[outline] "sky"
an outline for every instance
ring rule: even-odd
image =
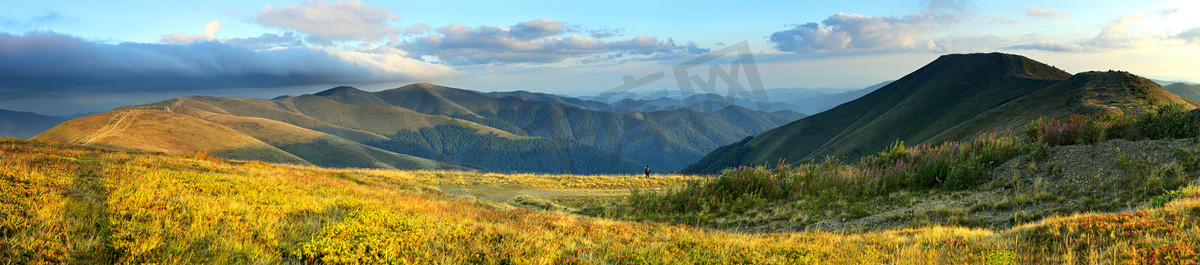
[[[650,90],[679,89],[688,76],[704,80],[717,70],[749,80],[753,68],[762,88],[860,88],[900,77],[947,53],[999,52],[1020,54],[1073,73],[1094,70],[1123,70],[1154,79],[1200,83],[1200,18],[1200,1],[1111,1],[1087,0],[1020,1],[929,0],[873,1],[568,1],[263,1],[32,1],[0,0],[0,108],[57,115],[96,111],[190,95],[261,97],[312,93],[338,85],[350,85],[372,91],[425,82],[481,91],[529,91],[589,96],[614,89]],[[682,76],[675,69],[696,58],[715,58],[702,67],[688,67]],[[701,57],[719,51],[735,51],[719,57]]]

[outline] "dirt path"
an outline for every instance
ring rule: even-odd
[[[116,121],[96,131],[100,132],[91,135],[93,136],[83,143],[83,145],[90,145],[94,141],[110,134],[114,131],[120,129],[121,124],[127,119],[131,118],[131,116],[135,116],[137,115],[129,112],[123,112],[116,115],[119,115],[119,117],[115,119]]]

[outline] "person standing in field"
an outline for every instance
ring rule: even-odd
[[[645,171],[645,176],[648,177],[650,176],[651,172],[651,168],[647,165],[646,164]]]

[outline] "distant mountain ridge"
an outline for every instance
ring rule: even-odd
[[[50,128],[68,120],[68,118],[62,117],[45,115],[29,112],[15,111],[0,109],[0,137],[14,137],[22,139],[28,139]]]
[[[1175,94],[1192,101],[1196,102],[1200,102],[1200,84],[1191,84],[1187,83],[1177,82],[1164,86],[1163,88]]]
[[[733,166],[775,163],[780,161],[797,162],[833,156],[851,160],[878,152],[896,140],[911,144],[963,139],[979,132],[995,129],[1016,129],[1034,119],[1047,115],[1107,112],[1134,113],[1141,111],[1151,102],[1184,104],[1194,108],[1197,104],[1165,91],[1153,82],[1125,72],[1087,72],[1074,75],[1019,55],[989,53],[945,55],[904,77],[860,98],[716,150],[682,171],[686,173],[713,173]]]
[[[749,109],[772,112],[781,111],[795,112],[805,116],[823,111],[845,102],[858,98],[891,82],[886,81],[861,89],[845,90],[795,88],[777,88],[764,90],[762,98],[747,97],[743,95],[723,95],[711,93],[692,93],[686,94],[679,91],[623,92],[612,92],[576,98],[565,97],[579,102],[569,102],[581,107],[607,111],[628,112],[641,112],[687,108],[703,112],[712,112],[728,106],[739,106]],[[488,94],[496,97],[513,96],[529,100],[560,102],[564,96],[522,91],[514,92],[493,92]]]

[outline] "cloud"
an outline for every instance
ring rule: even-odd
[[[1036,40],[1030,43],[1015,45],[1007,48],[1016,49],[1041,50],[1059,52],[1079,52],[1098,51],[1116,49],[1129,49],[1143,47],[1151,44],[1156,41],[1156,37],[1140,35],[1135,34],[1135,31],[1130,30],[1131,25],[1145,19],[1145,13],[1139,13],[1137,14],[1123,16],[1108,22],[1095,37],[1073,42],[1058,42],[1043,40]]]
[[[1044,42],[1036,42],[1034,43],[1020,44],[1007,47],[1009,49],[1032,50],[1040,50],[1058,52],[1081,52],[1086,51],[1084,47],[1075,43],[1066,43]]]
[[[1177,8],[1162,8],[1164,9],[1160,9],[1159,12],[1162,16],[1165,16],[1173,14],[1179,11],[1179,9]]]
[[[222,89],[244,87],[279,87],[293,85],[332,84],[351,84],[427,80],[458,76],[463,74],[449,67],[427,63],[393,54],[370,54],[329,49],[297,48],[277,48],[265,50],[253,50],[240,45],[215,41],[201,41],[178,45],[141,43],[104,44],[85,40],[71,36],[47,32],[32,32],[21,35],[0,34],[0,80],[5,80],[0,86],[0,99],[9,99],[72,91],[157,92],[180,90]]]
[[[917,14],[912,14],[901,17],[881,17],[839,13],[831,16],[819,24],[809,23],[798,25],[791,29],[774,33],[768,37],[777,50],[797,53],[853,51],[894,50],[939,50],[944,49],[930,36],[946,26],[958,23],[958,19],[953,14],[937,11],[927,11]]]
[[[225,39],[220,42],[239,45],[254,50],[264,50],[276,48],[300,47],[304,46],[304,42],[301,40],[300,36],[290,31],[281,34],[266,33],[256,37],[241,38]]]
[[[1024,9],[1025,13],[1029,16],[1043,17],[1062,18],[1070,17],[1073,16],[1069,13],[1057,11],[1052,8],[1040,8],[1035,6],[1031,6]]]
[[[985,17],[989,19],[988,23],[991,24],[1002,24],[1017,23],[1020,21],[1016,20],[1007,18],[999,16],[991,15],[985,15]]]
[[[1099,34],[1088,42],[1089,46],[1112,49],[1131,48],[1149,40],[1147,37],[1141,37],[1133,35],[1129,29],[1130,25],[1145,19],[1145,13],[1140,13],[1132,15],[1124,16],[1111,21],[1103,28]]]
[[[302,4],[293,4],[282,7],[265,6],[249,19],[264,26],[295,30],[309,34],[314,37],[311,41],[318,43],[327,43],[331,41],[349,41],[353,40],[374,41],[398,35],[398,30],[390,24],[398,19],[389,8],[369,6],[357,0],[343,1],[328,3],[321,1],[308,1]]]
[[[1196,27],[1182,32],[1172,37],[1182,40],[1187,44],[1200,45],[1200,27]]]
[[[422,23],[417,23],[410,27],[405,28],[400,31],[407,35],[414,35],[427,33],[431,31],[431,27],[429,25]]]
[[[176,33],[166,34],[156,43],[165,44],[184,44],[199,41],[209,41],[214,40],[216,33],[225,25],[219,21],[213,21],[206,24],[203,29],[201,35],[190,35],[182,33]]]
[[[563,33],[566,23],[546,18],[519,23],[510,29],[509,33],[514,37],[527,40],[548,37]]]
[[[472,28],[458,23],[435,29],[433,33],[400,43],[397,47],[410,52],[413,57],[434,56],[445,62],[456,65],[498,63],[552,63],[561,62],[567,59],[611,53],[626,53],[646,55],[658,53],[687,53],[707,50],[696,47],[677,46],[671,41],[665,42],[654,37],[640,36],[622,40],[608,41],[598,38],[571,33],[573,27],[563,22],[551,19],[539,19],[531,21],[522,22],[510,27],[498,26],[483,26]]]
[[[591,29],[586,32],[593,38],[607,38],[611,37],[620,36],[624,34],[625,28],[601,28],[599,29]]]

